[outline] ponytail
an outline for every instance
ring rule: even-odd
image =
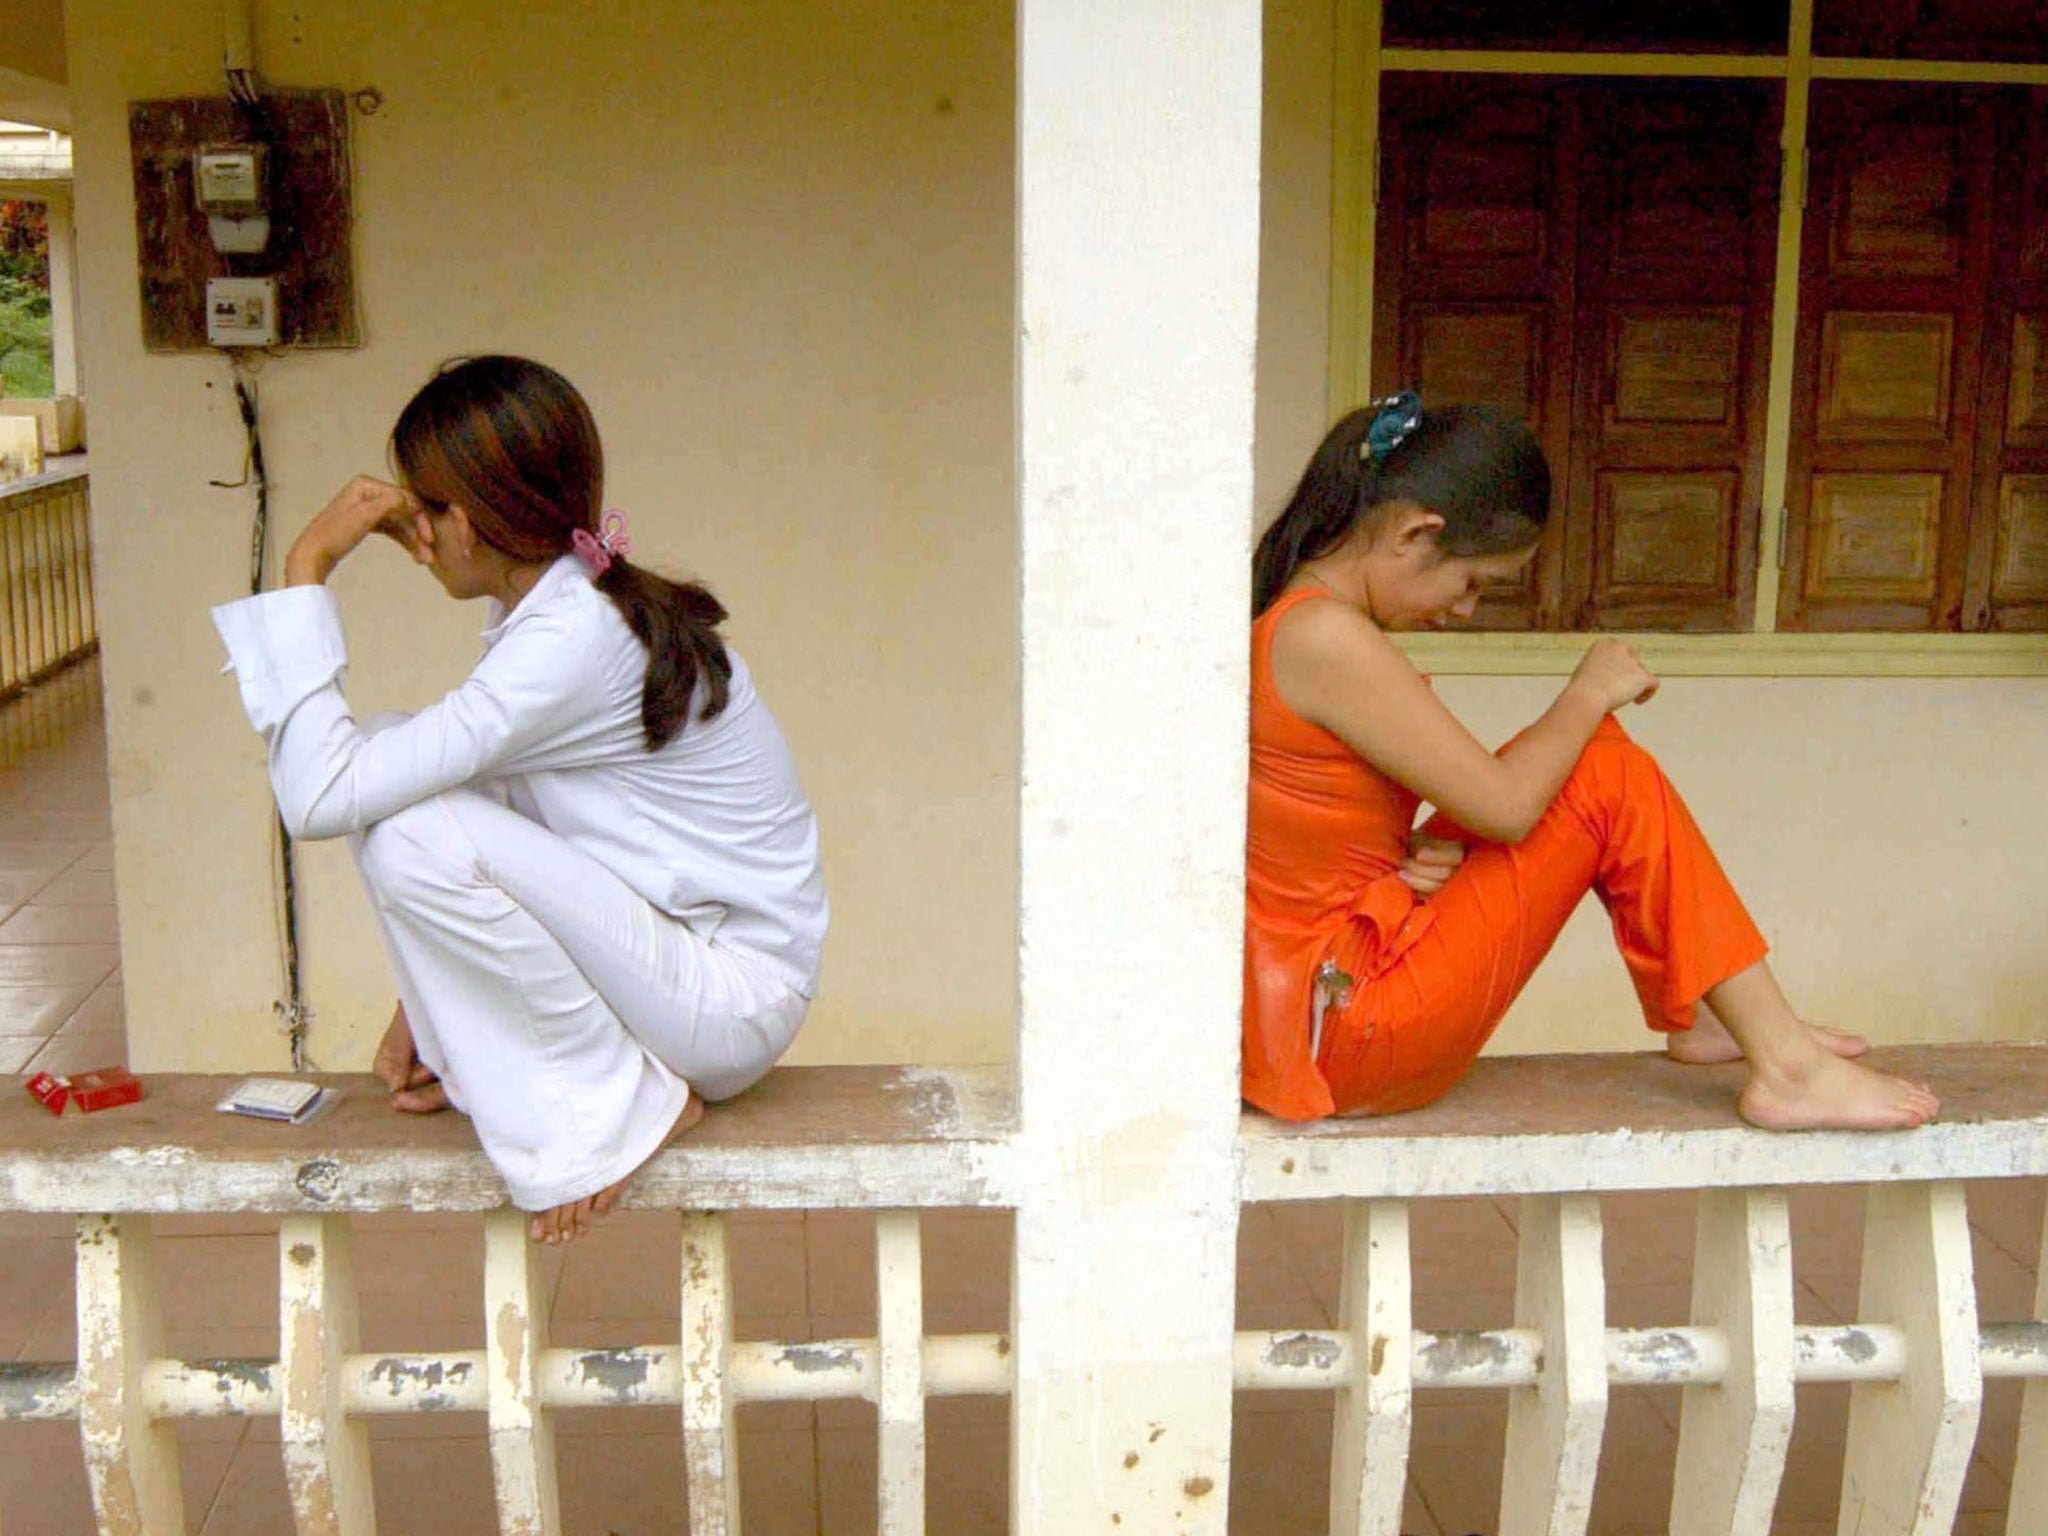
[[[1283,512],[1260,538],[1253,562],[1253,617],[1277,599],[1304,562],[1329,554],[1348,538],[1360,521],[1392,502],[1412,502],[1445,519],[1436,541],[1441,555],[1467,556],[1511,553],[1535,543],[1548,519],[1552,490],[1550,471],[1537,438],[1521,420],[1485,406],[1459,406],[1423,411],[1418,396],[1406,394],[1346,414],[1327,433]]]
[[[1304,561],[1325,556],[1347,537],[1362,511],[1377,503],[1378,466],[1367,451],[1368,435],[1377,410],[1362,408],[1348,413],[1330,430],[1316,452],[1282,515],[1267,528],[1256,548],[1253,565],[1253,617],[1264,611],[1284,590]]]
[[[694,582],[674,583],[615,556],[592,584],[610,599],[649,654],[641,702],[642,723],[649,751],[665,746],[687,722],[701,678],[706,699],[696,718],[707,722],[722,713],[728,703],[732,661],[716,627],[728,617],[726,609],[706,587]]]

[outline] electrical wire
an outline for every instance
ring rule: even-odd
[[[274,1005],[285,1022],[294,1072],[309,1071],[306,1040],[312,1017],[303,996],[294,842],[280,814],[276,822],[278,869],[286,997]],[[258,393],[241,360],[231,358],[235,396],[246,439],[244,483],[253,486],[256,504],[250,543],[249,589],[252,596],[264,591],[270,531],[269,484],[262,440]]]

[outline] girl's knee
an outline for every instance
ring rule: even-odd
[[[1565,787],[1567,793],[1592,803],[1611,804],[1662,783],[1663,772],[1653,756],[1633,740],[1611,716],[1603,721],[1576,762]]]
[[[470,791],[456,790],[415,803],[374,823],[361,833],[356,856],[366,882],[379,897],[400,903],[457,884],[474,883],[478,853],[447,802]]]

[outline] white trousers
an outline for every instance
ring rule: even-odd
[[[452,1103],[470,1116],[485,1151],[521,1209],[538,1210],[586,1197],[626,1177],[661,1146],[694,1088],[705,1099],[730,1098],[760,1079],[787,1049],[804,1017],[808,1000],[746,958],[703,939],[641,896],[598,861],[549,829],[483,793],[460,788],[428,799],[377,823],[350,840],[384,935],[420,1059],[439,1075]]]

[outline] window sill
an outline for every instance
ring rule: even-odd
[[[1686,635],[1658,633],[1615,634],[1638,650],[1646,664],[1663,676],[1972,677],[2048,677],[2048,633],[1981,635],[1835,633]],[[1396,637],[1403,650],[1421,670],[1438,675],[1568,675],[1597,635],[1590,633],[1497,633],[1412,634]]]

